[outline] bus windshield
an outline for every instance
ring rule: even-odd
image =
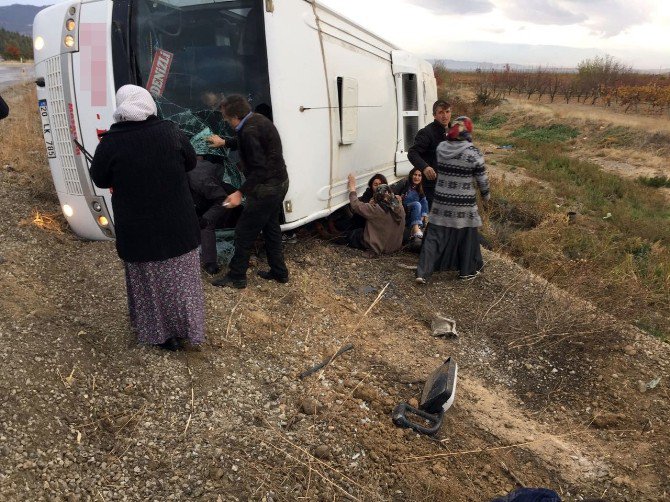
[[[146,88],[154,95],[161,117],[175,121],[190,137],[198,153],[208,153],[205,139],[210,133],[225,134],[219,110],[220,101],[227,95],[235,93],[247,96],[253,109],[272,118],[265,37],[263,0],[133,0],[131,4],[128,42],[130,46],[125,56],[136,84]]]

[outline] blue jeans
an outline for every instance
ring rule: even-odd
[[[422,226],[422,210],[421,203],[417,201],[405,205],[407,217],[408,226],[417,225]]]
[[[413,189],[409,189],[405,195],[403,203],[406,209],[407,221],[406,219],[407,226],[418,225],[422,226],[422,217],[428,214],[428,205],[426,197],[421,197],[417,191]]]

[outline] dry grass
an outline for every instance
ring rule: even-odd
[[[512,257],[519,263],[573,294],[590,301],[621,319],[631,322],[637,321],[661,338],[667,338],[670,328],[670,252],[666,233],[668,226],[662,227],[663,216],[644,209],[640,201],[643,196],[663,207],[651,188],[640,187],[632,180],[625,183],[641,193],[626,192],[630,199],[616,205],[614,222],[611,218],[604,220],[599,212],[588,208],[598,204],[589,199],[600,200],[600,193],[610,188],[605,183],[586,186],[575,177],[572,185],[564,179],[548,179],[554,191],[541,190],[535,182],[512,183],[499,178],[493,187],[493,208],[484,232],[495,249]],[[578,208],[576,221],[570,222],[565,213]]]
[[[633,129],[638,129],[653,133],[670,134],[670,119],[666,116],[648,116],[622,112],[616,109],[572,103],[568,104],[557,100],[553,103],[532,101],[519,97],[508,97],[507,100],[513,105],[528,109],[541,110],[545,113],[553,115],[557,119],[566,122],[580,121],[585,122],[600,122]]]
[[[496,171],[509,174],[496,179],[493,188],[494,205],[484,232],[495,249],[511,256],[519,263],[568,291],[590,301],[621,319],[635,323],[662,339],[670,337],[670,228],[667,224],[670,209],[667,199],[660,190],[642,186],[636,179],[641,175],[660,175],[666,173],[670,151],[670,120],[657,117],[622,115],[609,110],[581,105],[548,104],[518,99],[513,99],[493,110],[487,110],[474,128],[478,144],[514,144],[514,149],[499,154],[489,147],[488,159]],[[573,139],[558,136],[556,126],[570,127],[579,132]],[[567,211],[577,211],[578,219],[570,224],[566,216]],[[597,165],[586,160],[593,158]]]
[[[33,209],[32,217],[21,222],[23,224],[31,224],[43,230],[54,232],[59,234],[63,234],[63,227],[65,223],[65,220],[62,213],[47,213],[41,212],[37,209]]]

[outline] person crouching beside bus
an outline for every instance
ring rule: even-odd
[[[437,149],[437,170],[438,174],[435,195],[430,214],[430,225],[424,238],[416,273],[416,282],[423,285],[435,270],[458,270],[460,279],[468,280],[474,278],[483,266],[478,228],[482,223],[477,204],[477,187],[487,206],[490,197],[489,184],[482,152],[472,144],[473,123],[468,117],[462,116],[457,118],[448,132],[447,141],[441,142]]]
[[[405,211],[400,201],[400,197],[396,196],[387,184],[380,184],[375,189],[370,203],[363,203],[357,196],[355,178],[353,174],[348,174],[348,181],[349,198],[352,211],[365,219],[365,227],[352,230],[349,234],[348,241],[349,246],[368,251],[372,255],[376,256],[396,252],[402,247],[405,216]]]
[[[102,188],[112,188],[112,204],[115,216],[116,246],[119,257],[124,261],[130,322],[139,342],[156,345],[168,350],[180,349],[184,340],[195,346],[204,342],[204,297],[200,274],[200,259],[199,255],[200,229],[186,174],[196,166],[196,155],[188,139],[173,122],[158,119],[156,106],[149,92],[141,87],[125,84],[116,93],[117,108],[114,114],[115,123],[102,135],[91,164],[90,174],[96,185]]]
[[[289,279],[289,273],[285,263],[282,247],[280,222],[283,200],[287,192],[289,184],[287,169],[283,158],[281,139],[275,126],[268,118],[258,113],[253,113],[247,100],[242,95],[230,95],[222,105],[222,110],[225,118],[235,128],[236,138],[222,138],[214,134],[208,140],[211,146],[216,147],[224,146],[239,152],[245,180],[238,190],[229,195],[224,203],[230,209],[240,206],[244,195],[247,201],[235,228],[235,250],[226,275],[213,281],[213,286],[226,287],[245,288],[247,284],[246,277],[253,244],[262,231],[269,267],[269,271],[259,271],[258,275],[263,279],[286,283]]]
[[[201,260],[203,269],[212,276],[220,271],[217,262],[216,235],[216,228],[233,227],[241,207],[229,211],[222,204],[228,196],[236,190],[233,186],[223,182],[217,174],[219,166],[208,160],[198,158],[196,168],[188,172],[189,185],[199,220],[201,232]]]

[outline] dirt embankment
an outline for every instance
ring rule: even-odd
[[[136,345],[128,330],[122,269],[111,243],[81,242],[68,232],[44,231],[30,222],[33,209],[57,214],[55,200],[35,193],[29,174],[2,162],[0,173],[0,441],[0,490],[5,500],[416,500],[483,501],[508,492],[518,484],[551,487],[566,500],[667,500],[670,492],[669,404],[670,348],[559,290],[498,255],[487,253],[485,274],[468,283],[444,273],[423,289],[414,285],[411,271],[399,265],[415,264],[416,255],[402,254],[370,261],[357,252],[306,237],[285,248],[292,281],[286,285],[265,282],[252,275],[247,290],[222,290],[206,285],[208,341],[202,351],[174,354]],[[419,398],[423,379],[449,355],[461,365],[457,397],[438,435],[432,439],[393,426],[389,414],[395,403]],[[356,346],[321,373],[299,381],[298,374],[348,342]],[[440,314],[457,320],[459,339],[432,338],[429,322]],[[364,314],[386,286],[373,310]]]

